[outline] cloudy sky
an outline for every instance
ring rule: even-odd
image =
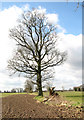
[[[42,2],[37,3],[39,2],[18,2],[2,2],[0,5],[0,90],[11,90],[12,88],[23,87],[24,87],[25,78],[23,77],[13,76],[9,76],[10,73],[9,72],[7,69],[7,61],[11,58],[13,54],[13,50],[15,49],[15,41],[10,39],[9,36],[9,29],[16,25],[17,23],[17,19],[19,18],[23,11],[31,10],[33,8],[37,8],[40,10],[41,10],[45,11],[49,18],[49,21],[55,24],[58,24],[59,28],[58,33],[59,39],[58,46],[62,51],[66,50],[68,53],[68,58],[66,62],[62,65],[58,67],[55,67],[55,77],[53,81],[52,82],[56,89],[62,89],[62,87],[63,85],[65,89],[73,88],[74,86],[78,86],[82,84],[82,8],[80,7],[77,9],[76,10],[77,3],[73,2],[74,3],[68,2],[70,3],[62,2],[50,2],[52,3],[47,2],[47,3]]]

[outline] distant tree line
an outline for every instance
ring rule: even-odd
[[[24,92],[23,88],[14,88],[9,91],[10,90],[4,90],[3,93],[20,93]],[[1,91],[0,90],[0,92],[1,92]]]

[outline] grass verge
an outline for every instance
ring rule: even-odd
[[[0,93],[0,97],[6,97],[11,95],[22,94],[28,94],[26,93]]]
[[[39,96],[35,96],[34,99],[41,102],[43,101],[45,97]]]

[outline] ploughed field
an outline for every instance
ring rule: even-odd
[[[38,101],[32,98],[36,97],[34,95],[24,94],[17,94],[15,95],[11,95],[6,97],[2,97],[2,117],[5,118],[82,118],[82,109],[81,107],[71,106],[50,106],[46,104],[40,102],[36,102]]]

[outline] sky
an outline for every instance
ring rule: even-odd
[[[7,61],[13,56],[13,52],[16,47],[15,42],[15,41],[9,38],[9,29],[15,27],[13,26],[17,25],[17,19],[19,18],[23,11],[31,10],[32,8],[36,8],[45,11],[48,16],[50,21],[55,24],[59,24],[57,25],[59,26],[57,32],[59,37],[58,42],[58,47],[61,51],[65,51],[66,50],[68,54],[67,61],[62,65],[58,67],[57,65],[55,68],[55,75],[53,80],[52,83],[56,88],[57,89],[62,89],[62,85],[65,89],[73,88],[74,86],[78,86],[82,84],[82,11],[81,2],[79,7],[77,10],[77,2],[44,2],[18,2],[2,2],[0,5],[0,90],[4,91],[5,90],[10,90],[13,88],[24,88],[24,83],[26,79],[27,78],[15,76],[9,76],[10,73],[9,72],[7,69]]]

